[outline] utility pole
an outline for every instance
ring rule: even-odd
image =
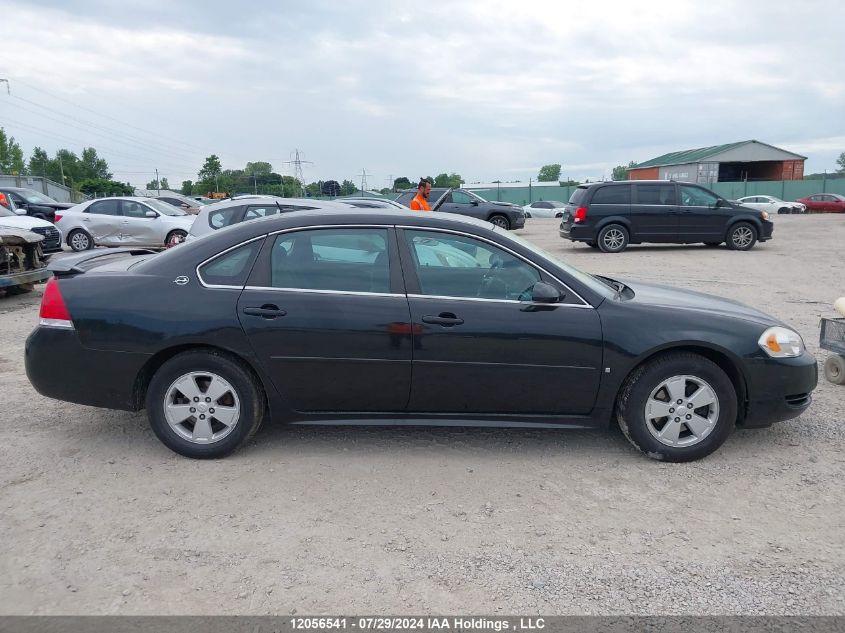
[[[156,179],[156,185],[158,196],[162,195],[161,194],[160,187],[159,173],[157,167],[155,171]]]
[[[254,188],[254,193],[257,194],[257,181],[255,172],[253,170]]]
[[[362,168],[362,173],[358,175],[361,177],[361,195],[363,198],[367,185],[367,175],[366,170]]]
[[[63,170],[63,166],[60,153],[59,152],[58,156],[60,167],[60,172],[62,180],[62,185],[66,185],[65,177],[64,174]]]

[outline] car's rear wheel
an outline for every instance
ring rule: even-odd
[[[70,232],[67,238],[67,243],[73,251],[78,252],[90,249],[94,247],[94,242],[92,238],[88,233],[81,229],[75,229]]]
[[[187,232],[180,230],[175,230],[170,232],[167,236],[165,240],[165,247],[169,248],[175,246],[184,242],[187,236]]]
[[[506,230],[510,229],[510,222],[507,217],[499,214],[495,214],[489,218],[489,222],[496,226],[497,226]]]
[[[609,253],[617,253],[622,251],[627,247],[629,240],[628,230],[620,224],[611,224],[601,229],[597,240],[598,246],[602,252]]]
[[[729,436],[735,425],[737,410],[737,396],[731,381],[722,369],[710,360],[696,354],[685,352],[676,352],[663,355],[639,367],[627,379],[617,399],[617,418],[622,431],[634,446],[653,459],[675,462],[690,461],[701,458],[715,451]]]
[[[758,238],[756,229],[753,225],[743,222],[735,224],[729,231],[726,242],[728,246],[731,250],[735,250],[746,251],[751,249],[755,244]]]
[[[154,375],[147,390],[146,407],[152,429],[167,447],[184,456],[194,458],[219,458],[231,453],[256,431],[264,415],[264,398],[257,381],[248,369],[238,361],[218,352],[202,350],[182,353],[163,364]]]
[[[827,380],[832,383],[837,385],[841,385],[845,384],[845,357],[838,355],[830,355],[826,360],[824,366],[824,373]]]

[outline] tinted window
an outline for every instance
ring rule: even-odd
[[[717,196],[701,188],[685,185],[680,186],[681,195],[681,201],[683,205],[694,206],[699,206],[715,208],[718,201]]]
[[[237,206],[233,206],[216,210],[209,213],[208,218],[208,222],[210,227],[215,230],[223,228],[238,221],[240,218],[240,213],[243,209],[243,207]]]
[[[531,205],[533,208],[544,209],[548,209],[552,208],[552,205],[548,202],[544,202],[540,201],[542,202],[536,202]]]
[[[571,195],[569,202],[570,204],[577,205],[581,203],[585,196],[587,192],[587,187],[578,187]]]
[[[116,216],[120,215],[119,200],[112,199],[93,202],[85,211],[87,213],[102,215]]]
[[[501,249],[475,239],[438,232],[406,231],[405,235],[413,258],[422,294],[429,295],[468,298],[482,298],[512,300],[528,300],[531,296],[531,288],[540,278],[539,271],[522,260]]]
[[[302,231],[277,236],[271,254],[271,283],[273,287],[337,291],[390,293],[387,229],[330,229]]]
[[[556,201],[551,201],[547,204],[549,204],[551,208],[561,208],[565,206],[562,202]]]
[[[676,202],[675,189],[674,185],[637,185],[637,189],[638,203],[645,205],[674,205]]]
[[[207,285],[244,286],[256,255],[262,243],[262,240],[256,240],[219,256],[200,267],[200,274],[202,279]]]
[[[631,185],[624,185],[622,186],[605,186],[597,189],[592,198],[591,204],[630,204],[631,200]]]
[[[248,207],[243,219],[245,221],[261,218],[279,213],[279,208],[274,205],[270,206],[252,206]]]
[[[122,207],[123,215],[132,218],[141,218],[146,219],[146,213],[149,209],[141,203],[133,201],[122,201]]]

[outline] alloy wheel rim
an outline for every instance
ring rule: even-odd
[[[82,250],[87,247],[88,242],[88,238],[83,234],[77,232],[72,238],[73,245],[78,249]]]
[[[664,380],[652,391],[645,404],[644,413],[647,428],[652,436],[664,445],[675,447],[688,447],[698,444],[711,434],[719,418],[719,399],[714,389],[702,378],[690,375],[678,375]]]
[[[493,224],[501,228],[506,228],[506,224],[507,224],[505,220],[499,217],[495,217],[492,221]]]
[[[604,245],[610,250],[617,250],[624,244],[624,236],[620,230],[616,229],[611,229],[604,235]]]
[[[241,411],[240,401],[237,392],[231,384],[218,375],[211,372],[191,372],[178,377],[167,389],[163,404],[166,421],[172,430],[183,439],[195,444],[212,444],[220,441],[229,435],[239,422]]]
[[[752,233],[750,229],[746,227],[741,227],[734,232],[734,242],[738,247],[742,248],[748,246],[751,242],[752,237]]]

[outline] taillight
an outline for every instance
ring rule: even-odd
[[[574,223],[579,223],[583,222],[586,218],[587,212],[587,207],[580,207],[576,209],[574,216]]]
[[[56,278],[51,278],[47,283],[43,295],[40,310],[40,326],[74,329],[70,316],[63,298]]]
[[[63,216],[61,214],[57,213],[54,216],[54,221],[57,222],[61,220]]]

